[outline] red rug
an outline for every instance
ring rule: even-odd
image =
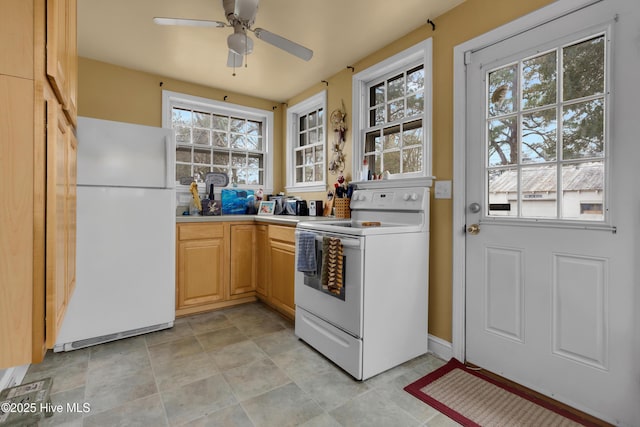
[[[452,358],[447,364],[404,388],[409,393],[431,406],[455,421],[465,426],[495,427],[518,426],[598,426],[550,402],[541,399],[489,377],[478,371],[470,369],[460,362]]]

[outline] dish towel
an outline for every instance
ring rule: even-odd
[[[324,237],[323,240],[323,253],[321,279],[322,288],[334,294],[340,294],[343,286],[343,247],[340,238]]]
[[[317,264],[315,242],[315,234],[307,232],[301,231],[297,235],[297,240],[296,244],[297,248],[297,270],[306,273],[316,273]]]

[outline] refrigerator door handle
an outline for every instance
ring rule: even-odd
[[[166,169],[166,188],[171,189],[175,188],[175,161],[169,161],[175,158],[175,148],[174,143],[175,139],[173,130],[171,130],[171,136],[165,136],[165,145],[166,153],[165,157]]]

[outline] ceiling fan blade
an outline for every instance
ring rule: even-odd
[[[227,26],[224,22],[208,20],[186,19],[175,18],[157,17],[153,17],[153,22],[159,25],[180,26],[209,27],[219,28]]]
[[[281,49],[306,61],[309,61],[313,55],[313,51],[301,45],[261,28],[256,28],[255,30],[251,30],[256,34],[256,37],[272,45]]]
[[[243,63],[243,56],[236,53],[231,50],[229,50],[227,65],[228,67],[232,67],[237,68],[241,67]]]

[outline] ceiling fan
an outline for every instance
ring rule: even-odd
[[[188,19],[160,17],[152,18],[157,25],[171,25],[221,28],[226,27],[232,27],[235,31],[226,39],[229,50],[227,67],[242,67],[243,56],[250,54],[253,50],[253,40],[247,36],[247,31],[253,32],[257,38],[285,51],[306,61],[310,60],[313,55],[313,51],[299,44],[261,28],[252,29],[257,13],[259,0],[221,0],[228,23],[210,20]]]

